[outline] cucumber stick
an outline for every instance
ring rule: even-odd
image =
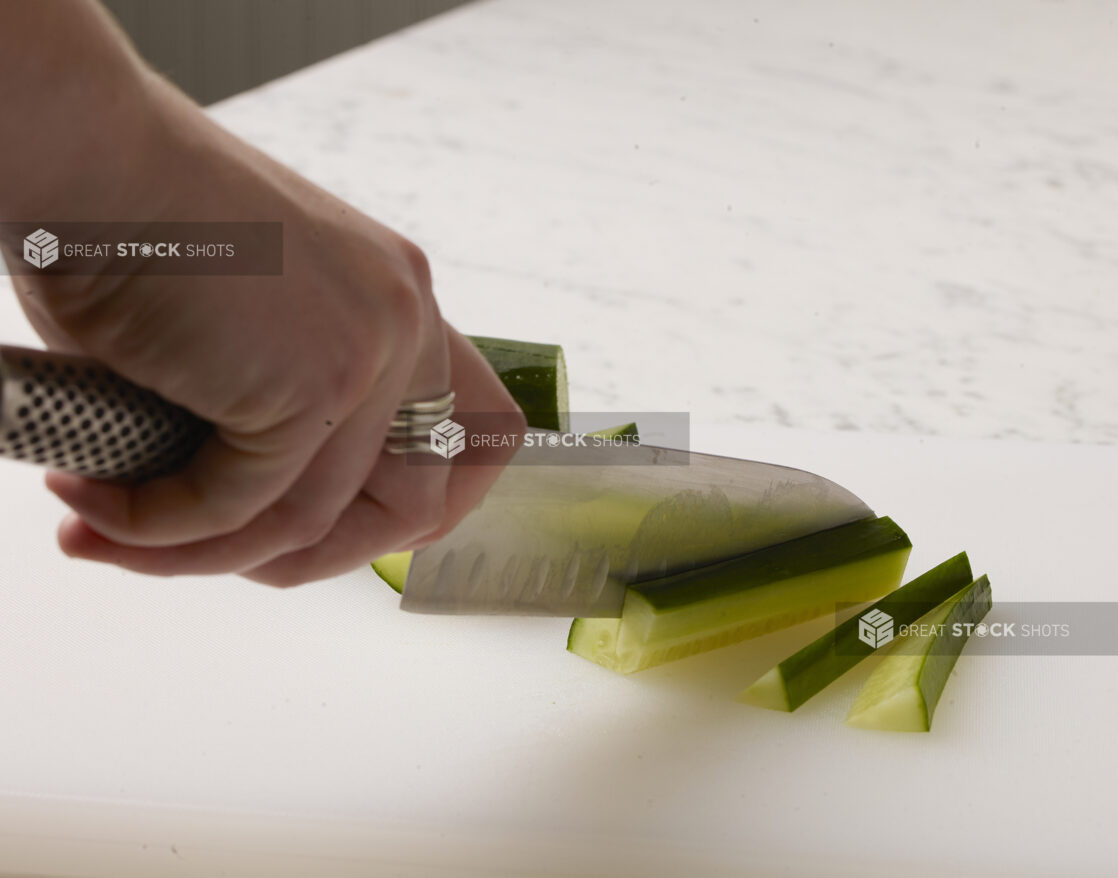
[[[739,700],[761,707],[789,711],[794,710],[873,652],[876,647],[862,640],[859,629],[861,619],[874,610],[891,617],[893,626],[909,625],[953,595],[974,579],[966,553],[960,553],[888,595],[855,617],[849,619],[783,661],[759,679],[739,696]]]
[[[899,637],[862,688],[846,720],[847,724],[864,728],[899,731],[929,731],[934,713],[945,685],[971,630],[986,614],[993,604],[988,578],[983,576],[964,588],[939,607],[919,620],[912,633]]]
[[[525,415],[528,424],[536,428],[564,431],[569,430],[568,388],[564,355],[561,346],[475,336],[469,336],[470,340],[487,360]]]
[[[525,415],[528,425],[542,429],[567,430],[569,426],[568,388],[564,355],[560,346],[469,335],[470,340],[487,360]],[[402,593],[411,559],[412,552],[400,552],[383,556],[372,562],[373,570],[398,593]],[[611,437],[636,434],[636,424],[629,424],[600,432]]]
[[[912,546],[906,534],[889,518],[878,518],[854,522],[691,571],[628,587],[621,619],[575,619],[568,635],[568,650],[608,668],[626,674],[773,631],[832,611],[837,601],[869,601],[897,587]]]

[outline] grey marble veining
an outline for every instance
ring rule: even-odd
[[[464,331],[560,342],[567,350],[575,409],[690,410],[696,419],[809,428],[1112,443],[1118,441],[1118,14],[1114,4],[1006,0],[930,3],[696,0],[485,0],[225,102],[212,111],[223,124],[421,244],[431,257],[443,312]]]

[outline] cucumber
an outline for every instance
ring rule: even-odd
[[[525,415],[528,425],[542,429],[569,430],[568,390],[564,355],[561,346],[469,335],[470,340],[487,360]],[[401,552],[382,556],[371,563],[373,570],[398,593],[402,593],[411,559],[412,552]],[[636,425],[632,423],[600,432],[607,436],[636,435]]]
[[[639,437],[637,426],[635,422],[631,422],[626,424],[593,432],[588,435],[599,436],[605,438],[611,439],[629,436],[635,437]]]
[[[403,551],[382,556],[371,563],[372,568],[381,578],[388,585],[399,594],[402,594],[412,556],[412,551]]]
[[[867,613],[878,611],[891,617],[895,626],[911,624],[954,594],[974,579],[966,553],[960,553],[917,578],[803,648],[774,667],[741,694],[739,700],[757,706],[786,711],[794,710],[873,652],[876,648],[862,641],[859,636],[859,622]]]
[[[912,546],[906,534],[889,518],[877,518],[854,522],[773,546],[733,559],[660,579],[631,585],[627,590],[621,619],[575,619],[568,634],[568,650],[612,670],[626,674],[773,631],[830,612],[837,601],[865,602],[897,588]]]
[[[970,630],[983,618],[992,606],[992,595],[988,578],[981,576],[920,620],[917,631],[897,638],[894,645],[863,686],[846,719],[848,725],[864,728],[898,731],[929,731],[934,713],[949,676],[968,638]]]
[[[568,389],[564,354],[561,346],[476,336],[469,336],[470,340],[485,357],[524,414],[529,425],[537,428],[564,431],[569,431]]]

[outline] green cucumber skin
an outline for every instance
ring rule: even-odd
[[[968,638],[965,627],[955,634],[954,625],[962,622],[977,623],[987,614],[993,603],[988,577],[981,576],[920,619],[917,624],[930,628],[927,634],[911,633],[898,637],[874,672],[865,682],[846,718],[846,724],[858,728],[898,732],[929,732],[937,705],[951,673]]]
[[[963,552],[935,567],[880,600],[781,662],[778,666],[786,691],[788,710],[794,710],[876,650],[858,638],[859,617],[873,608],[891,615],[896,626],[912,623],[970,583],[973,578],[968,556]]]
[[[564,431],[569,430],[569,418],[565,361],[562,349],[559,345],[524,342],[478,336],[468,336],[469,340],[481,352],[525,415],[528,425],[536,428]]]
[[[888,517],[857,521],[779,544],[747,555],[653,581],[631,585],[629,589],[644,598],[655,612],[665,612],[739,593],[744,590],[816,571],[841,563],[848,563],[911,547],[911,542],[902,529]]]
[[[925,706],[927,722],[929,728],[937,705],[950,675],[968,638],[965,630],[957,634],[952,633],[955,624],[964,622],[977,623],[986,616],[993,604],[991,587],[987,575],[982,575],[972,584],[954,605],[944,624],[945,636],[935,636],[932,646],[921,669],[918,684]]]
[[[798,561],[789,556],[788,543],[763,549],[741,558],[638,586],[629,587],[621,620],[575,619],[568,636],[568,651],[624,675],[754,637],[822,615],[839,600],[869,601],[897,587],[911,548],[907,535],[890,520],[869,519],[792,541]],[[672,594],[689,582],[692,595],[703,593],[702,573],[714,569],[722,581],[716,595],[690,601],[671,600],[671,607],[659,613],[636,588],[647,590],[666,582]],[[766,564],[768,554],[789,563]],[[750,574],[761,570],[768,578],[762,582]],[[817,552],[812,541],[821,542]]]

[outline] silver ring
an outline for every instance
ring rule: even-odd
[[[400,415],[409,413],[414,414],[425,414],[440,412],[444,410],[452,410],[456,392],[452,390],[435,399],[422,401],[403,402],[398,409],[397,414]]]
[[[455,391],[450,391],[436,399],[410,401],[401,404],[390,423],[384,447],[385,451],[391,454],[405,454],[411,452],[433,452],[430,443],[430,434],[431,428],[448,419],[454,412]]]

